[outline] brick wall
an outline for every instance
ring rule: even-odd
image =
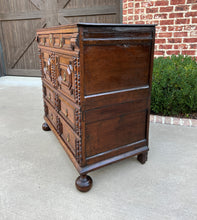
[[[123,0],[123,23],[130,24],[159,24],[156,28],[155,57],[162,56],[168,56],[174,54],[186,54],[197,58],[197,0]]]

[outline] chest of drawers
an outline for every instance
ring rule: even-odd
[[[44,109],[44,116],[45,122],[42,127],[44,131],[52,130],[67,153],[80,175],[75,182],[77,189],[84,192],[89,190],[92,185],[92,178],[86,174],[94,170],[117,161],[134,156],[143,164],[147,160],[149,125],[151,82],[153,63],[154,42],[155,36],[155,25],[134,25],[112,24],[97,24],[79,23],[77,24],[41,29],[37,31],[37,38],[40,60],[40,67],[42,74]]]

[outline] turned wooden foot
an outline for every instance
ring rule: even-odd
[[[92,182],[93,182],[91,177],[85,174],[86,175],[81,175],[76,179],[75,184],[77,189],[82,192],[86,192],[90,190],[92,186]]]
[[[45,131],[50,131],[51,130],[47,123],[45,121],[42,125],[42,129]]]
[[[144,153],[138,155],[137,158],[140,163],[143,164],[147,161],[148,156],[148,152],[144,152]]]

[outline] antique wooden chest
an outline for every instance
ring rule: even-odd
[[[89,172],[104,166],[132,156],[137,156],[137,159],[143,164],[147,159],[149,127],[150,99],[155,33],[155,25],[135,25],[113,24],[99,24],[79,23],[77,24],[41,29],[37,31],[37,40],[39,49],[40,65],[42,75],[45,122],[42,126],[43,130],[52,130],[67,153],[80,175],[76,180],[76,186],[79,191],[88,191],[92,185],[92,179],[86,174]]]

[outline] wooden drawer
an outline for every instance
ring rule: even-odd
[[[60,48],[64,49],[68,51],[73,51],[78,49],[78,33],[51,33],[49,34],[44,34],[37,36],[37,40],[40,46],[51,47],[56,48]]]
[[[67,121],[64,121],[61,117],[60,120],[62,127],[62,132],[61,136],[63,140],[68,146],[74,155],[76,155],[76,145],[79,140],[80,140],[74,132],[66,122]]]
[[[56,129],[57,127],[57,114],[53,107],[45,100],[44,99],[45,114],[45,115],[49,120]]]
[[[78,68],[79,68],[78,65],[79,59],[74,57],[63,55],[56,55],[57,59],[57,67],[58,65],[57,72],[58,90],[63,94],[73,101],[76,102],[77,102],[78,95],[77,90],[78,92],[78,74],[77,76]]]
[[[45,89],[44,87],[45,90],[44,95],[45,95],[45,99],[47,99],[47,101],[51,103],[54,108],[55,104],[55,94],[45,83],[44,85]]]
[[[74,130],[76,129],[76,116],[77,110],[71,103],[66,101],[63,97],[60,96],[59,98],[60,100],[60,109],[59,114],[71,125]]]

